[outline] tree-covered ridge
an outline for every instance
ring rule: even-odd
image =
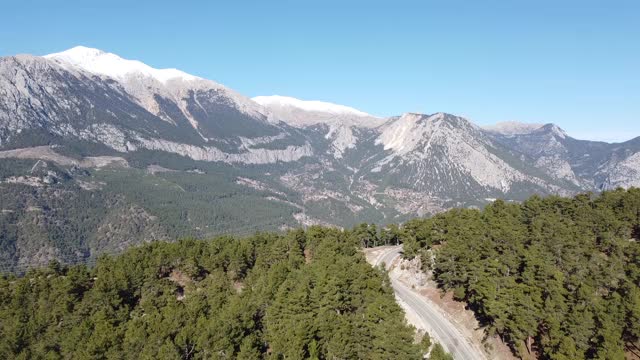
[[[420,255],[426,267],[432,267],[435,279],[444,290],[452,290],[456,298],[467,302],[491,333],[498,334],[519,354],[533,353],[544,359],[624,359],[626,353],[640,355],[640,189],[606,192],[597,197],[590,194],[579,195],[572,199],[556,197],[542,198],[535,196],[520,204],[497,201],[482,210],[459,209],[438,215],[430,219],[412,220],[400,230],[406,257]]]
[[[348,232],[322,228],[312,228],[307,231],[294,231],[285,235],[261,234],[242,239],[223,237],[208,241],[186,240],[173,243],[157,242],[129,250],[119,257],[102,257],[92,269],[82,266],[64,267],[54,264],[48,268],[29,272],[23,277],[0,277],[0,358],[37,359],[210,359],[285,359],[420,359],[421,346],[414,344],[413,330],[405,324],[403,312],[395,302],[387,277],[381,270],[371,268],[358,250],[356,238]]]

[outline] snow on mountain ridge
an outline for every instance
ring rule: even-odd
[[[187,119],[193,128],[199,132],[202,138],[207,139],[200,131],[200,126],[199,122],[189,109],[188,100],[192,95],[197,105],[201,107],[198,101],[200,96],[207,96],[208,90],[214,90],[219,101],[225,101],[243,113],[266,122],[270,120],[266,111],[258,104],[246,97],[214,81],[195,76],[176,69],[157,69],[145,64],[140,61],[124,59],[115,54],[106,52],[98,49],[81,46],[77,46],[66,51],[46,55],[42,58],[52,61],[68,70],[80,70],[93,74],[110,77],[122,84],[128,93],[138,100],[138,103],[150,112],[166,121],[176,124],[174,120],[160,110],[160,106],[157,101],[157,96],[172,100]]]
[[[115,54],[102,51],[98,49],[81,46],[76,47],[57,53],[45,55],[44,58],[56,60],[81,68],[91,73],[108,76],[120,80],[124,80],[128,76],[139,74],[154,78],[164,84],[173,79],[181,79],[186,81],[202,79],[176,69],[157,69],[149,66],[137,60],[130,60],[124,59]]]
[[[289,97],[275,95],[273,96],[259,96],[251,99],[268,110],[272,119],[282,121],[294,127],[305,128],[323,124],[322,131],[326,131],[325,138],[331,142],[332,146],[330,151],[335,158],[341,158],[347,149],[355,148],[358,141],[355,128],[374,128],[383,124],[384,119],[378,118],[353,108],[341,105],[319,101],[307,101]]]
[[[264,106],[271,106],[292,107],[311,112],[317,112],[335,114],[346,114],[364,117],[374,117],[374,116],[351,107],[327,102],[311,100],[302,100],[291,97],[276,95],[270,96],[258,96],[251,99]]]

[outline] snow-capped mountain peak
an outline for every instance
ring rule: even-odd
[[[302,100],[291,97],[275,95],[271,96],[258,96],[251,99],[265,107],[272,107],[276,106],[281,107],[290,107],[310,112],[327,113],[337,115],[348,115],[364,117],[374,117],[374,116],[350,107],[327,102]]]
[[[251,99],[269,111],[271,118],[281,121],[298,128],[305,128],[320,125],[324,132],[324,137],[331,141],[332,147],[330,151],[337,158],[341,158],[346,150],[355,148],[358,140],[354,128],[374,128],[381,125],[385,120],[350,107],[321,101],[307,101],[289,97],[275,95],[273,96],[260,96]]]
[[[165,69],[156,69],[140,61],[125,59],[115,54],[92,48],[81,46],[77,46],[66,51],[45,55],[44,58],[54,62],[68,70],[81,70],[94,74],[108,77],[117,81],[137,100],[138,104],[151,113],[171,123],[175,123],[175,119],[165,111],[161,107],[157,100],[157,96],[174,101],[179,110],[189,121],[192,126],[200,131],[200,122],[189,107],[188,102],[193,101],[196,105],[196,109],[202,108],[202,103],[210,100],[227,104],[243,113],[262,121],[269,121],[268,117],[262,107],[240,94],[213,81],[195,76],[173,68]],[[198,97],[198,100],[189,100],[190,96]]]
[[[115,54],[102,51],[98,49],[81,46],[77,46],[68,50],[62,52],[45,55],[45,58],[58,61],[62,65],[69,65],[80,68],[91,73],[108,76],[118,80],[123,80],[129,76],[141,75],[153,78],[163,83],[173,79],[192,80],[198,80],[200,78],[176,69],[155,69],[139,61],[124,59]]]

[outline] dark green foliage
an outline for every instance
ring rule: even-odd
[[[430,219],[418,220],[404,225],[405,231],[411,230],[414,235],[404,244],[409,255],[421,252],[424,264],[431,265],[431,257],[435,252],[434,276],[443,289],[452,291],[457,299],[466,301],[492,333],[497,333],[520,355],[536,350],[544,359],[575,359],[580,358],[623,359],[626,350],[637,350],[640,344],[640,271],[640,247],[637,230],[640,223],[640,189],[608,191],[595,198],[588,193],[571,199],[556,197],[541,198],[535,196],[521,204],[497,201],[483,210],[453,210]]]
[[[453,356],[447,353],[446,352],[442,346],[438,343],[436,343],[433,347],[429,356],[429,360],[453,360]]]
[[[423,352],[428,352],[432,345],[432,341],[430,336],[429,334],[425,332],[421,340],[420,344]]]
[[[0,358],[147,359],[260,359],[264,358],[359,359],[421,359],[420,346],[413,343],[413,335],[393,297],[386,274],[369,266],[357,248],[357,244],[343,231],[314,227],[306,232],[299,230],[284,235],[260,234],[247,238],[220,237],[209,241],[185,240],[173,243],[158,242],[131,249],[116,258],[103,256],[91,270],[83,266],[65,267],[53,262],[48,268],[31,271],[21,278],[0,278]]]

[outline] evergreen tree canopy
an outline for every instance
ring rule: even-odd
[[[457,299],[466,301],[492,333],[498,333],[519,356],[536,350],[544,359],[624,359],[626,352],[640,355],[640,189],[619,190],[598,195],[584,194],[571,199],[558,197],[543,198],[535,196],[520,204],[497,201],[482,210],[453,210],[428,219],[418,219],[405,224],[402,230],[409,235],[402,238],[406,257],[422,256],[423,265],[432,269],[436,280],[444,290],[451,290]]]
[[[385,273],[370,266],[358,250],[358,243],[346,233],[338,230],[315,227],[306,232],[299,230],[284,235],[260,234],[247,238],[220,237],[209,241],[185,240],[173,243],[157,242],[129,250],[117,257],[102,257],[92,269],[82,266],[66,267],[54,262],[49,268],[30,271],[20,279],[12,276],[0,277],[0,359],[258,359],[266,358],[283,359],[421,359],[421,347],[414,343],[413,331],[405,322],[403,312],[395,301]]]

